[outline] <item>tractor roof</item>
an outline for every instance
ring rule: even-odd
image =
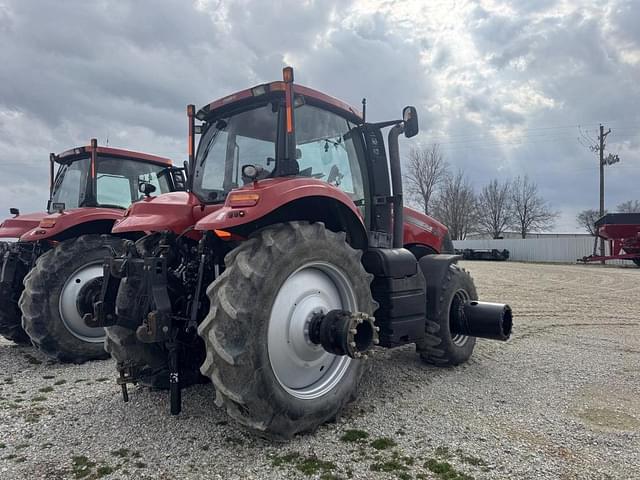
[[[275,81],[270,83],[261,84],[251,88],[237,92],[212,102],[199,110],[196,116],[199,120],[205,120],[214,117],[218,117],[240,106],[250,103],[263,97],[273,96],[279,93],[284,93],[285,89],[285,81]],[[293,89],[294,93],[305,97],[305,101],[312,103],[336,112],[355,123],[362,123],[363,119],[360,111],[340,100],[318,91],[298,84],[294,84]]]
[[[96,149],[97,154],[106,155],[154,163],[165,166],[172,166],[172,162],[170,159],[140,152],[99,146]],[[55,156],[55,160],[59,163],[66,163],[76,159],[75,158],[91,152],[91,145],[82,146],[67,150]]]

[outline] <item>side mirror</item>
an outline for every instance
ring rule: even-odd
[[[147,182],[143,182],[139,184],[139,191],[145,195],[147,197],[149,197],[152,193],[156,191],[156,187],[152,184]]]
[[[403,109],[403,113],[404,131],[405,137],[410,138],[414,136],[419,132],[419,128],[417,112],[415,107],[411,106],[408,106]]]
[[[19,209],[17,208],[10,208],[9,211],[11,215],[18,216],[20,213]]]

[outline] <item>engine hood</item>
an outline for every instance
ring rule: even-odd
[[[0,224],[0,238],[20,238],[23,234],[39,225],[41,219],[48,215],[47,212],[35,212],[33,213],[29,213],[6,219]]]

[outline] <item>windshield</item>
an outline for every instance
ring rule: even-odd
[[[160,165],[136,160],[112,157],[98,156],[96,163],[96,177],[94,185],[95,198],[89,198],[87,189],[90,164],[90,158],[83,158],[60,168],[52,196],[52,203],[64,203],[66,209],[90,206],[112,207],[126,209],[133,202],[141,199],[145,196],[138,190],[141,183],[150,183],[156,188],[153,195],[170,192],[169,169]]]
[[[52,203],[64,203],[66,209],[77,208],[85,202],[86,189],[88,172],[89,172],[90,159],[88,157],[73,161],[71,164],[62,165],[58,172],[52,195]]]
[[[218,121],[210,126],[200,140],[195,162],[193,186],[194,193],[207,202],[222,201],[231,190],[244,183],[241,177],[241,166],[251,164],[264,169],[263,176],[270,174],[275,167],[278,114],[271,104],[243,112]]]

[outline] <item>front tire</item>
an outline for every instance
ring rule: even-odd
[[[207,288],[212,308],[197,330],[206,344],[207,355],[201,371],[211,379],[216,389],[216,404],[224,408],[231,417],[262,436],[277,440],[286,440],[301,432],[312,431],[325,422],[336,417],[349,401],[354,400],[364,369],[363,361],[333,355],[309,341],[305,329],[314,312],[341,309],[372,314],[376,307],[370,292],[371,275],[367,274],[360,261],[361,252],[349,246],[343,233],[332,232],[319,223],[292,222],[268,227],[258,232],[225,257],[226,270]]]
[[[436,312],[434,318],[427,318],[426,322],[424,339],[416,343],[416,348],[421,357],[426,362],[438,366],[444,367],[455,366],[465,362],[471,357],[476,343],[476,337],[453,334],[450,329],[451,312],[455,309],[461,308],[466,301],[479,299],[470,273],[453,263],[446,274],[441,289],[436,298],[427,298],[428,311]]]
[[[83,315],[92,311],[93,302],[98,298],[102,283],[104,257],[123,253],[123,240],[107,235],[84,235],[74,239],[66,240],[39,257],[34,268],[26,276],[24,282],[25,288],[19,300],[23,327],[36,347],[49,356],[61,362],[82,363],[86,361],[109,358],[104,348],[105,329],[87,327],[82,320]]]

